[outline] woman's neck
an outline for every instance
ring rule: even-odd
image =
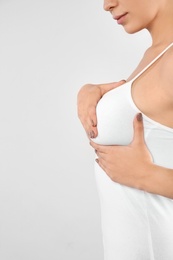
[[[165,46],[173,42],[173,1],[169,1],[169,3],[165,6],[163,8],[157,15],[153,20],[149,27],[147,28],[152,38],[152,46],[154,47]]]

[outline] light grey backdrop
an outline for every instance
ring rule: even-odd
[[[103,0],[69,0],[65,1],[53,0],[0,0],[0,260],[103,260],[103,254],[100,221],[100,211],[93,170],[94,153],[89,146],[86,136],[77,118],[76,107],[76,96],[79,89],[85,83],[93,83],[110,82],[126,78],[134,69],[150,41],[148,34],[144,31],[136,35],[127,35],[122,28],[117,26],[115,21],[102,10]]]

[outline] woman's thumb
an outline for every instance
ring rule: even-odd
[[[126,80],[122,80],[118,82],[116,82],[114,83],[116,87],[120,86],[125,83],[126,83]]]
[[[134,129],[134,133],[133,142],[136,142],[134,143],[139,144],[145,142],[144,139],[144,133],[143,120],[142,113],[139,113],[135,116],[133,124]]]

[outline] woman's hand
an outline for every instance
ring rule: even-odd
[[[125,83],[125,80],[121,80],[120,82],[111,83],[94,85],[90,84],[84,85],[80,90],[78,94],[78,115],[81,122],[89,138],[95,138],[98,134],[97,128],[97,124],[96,107],[98,102],[102,97],[105,93]]]
[[[153,164],[153,161],[150,153],[145,143],[144,136],[143,122],[142,118],[142,114],[138,114],[134,120],[134,136],[133,140],[129,145],[125,146],[104,146],[96,144],[91,141],[91,145],[95,150],[98,157],[96,160],[101,168],[103,169],[112,180],[121,184],[139,189],[142,189],[144,183],[146,178],[148,178],[148,174],[151,173],[151,169]]]

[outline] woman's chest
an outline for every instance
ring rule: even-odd
[[[130,94],[130,84],[125,84],[117,88],[106,93],[103,97],[99,102],[96,110],[97,114],[97,118],[98,124],[97,123],[98,133],[98,137],[94,139],[94,142],[101,144],[107,145],[116,144],[125,145],[129,144],[132,140],[133,136],[133,121],[135,116],[138,111],[131,103]]]
[[[170,96],[166,90],[167,88],[162,81],[157,78],[145,77],[145,80],[138,80],[133,83],[131,89],[131,96],[137,108],[148,117],[157,122],[168,127],[173,128],[173,101],[170,97]]]

